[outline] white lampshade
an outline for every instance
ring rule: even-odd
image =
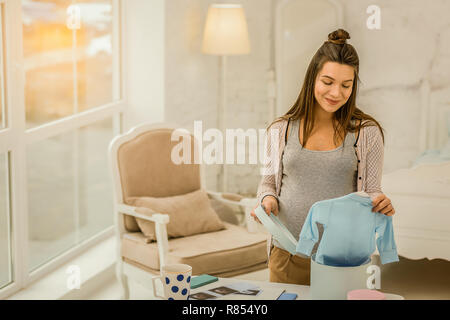
[[[202,52],[206,54],[219,55],[238,55],[250,53],[250,47],[247,24],[244,10],[240,4],[213,4],[209,6],[204,32],[203,39]]]

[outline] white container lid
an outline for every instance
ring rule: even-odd
[[[294,255],[296,254],[296,247],[298,242],[290,232],[277,217],[271,212],[269,217],[267,214],[262,207],[263,206],[258,206],[255,210],[255,214],[264,226],[272,235],[283,247],[287,251]]]

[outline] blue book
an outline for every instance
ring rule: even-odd
[[[209,284],[213,282],[218,281],[218,277],[213,276],[205,274],[194,277],[191,280],[191,289],[193,289]]]
[[[284,292],[286,293],[281,294],[279,298],[276,300],[296,300],[297,296],[299,296],[295,293],[288,293]]]

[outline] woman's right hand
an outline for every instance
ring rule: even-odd
[[[277,199],[273,196],[265,196],[262,202],[262,205],[267,215],[271,216],[270,215],[271,211],[274,215],[278,215],[278,203]],[[259,219],[257,217],[254,211],[259,205],[255,206],[255,207],[251,213],[251,215],[257,222],[261,223]]]

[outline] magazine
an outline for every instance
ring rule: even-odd
[[[274,287],[265,288],[263,289],[250,283],[244,282],[236,282],[230,284],[217,287],[199,292],[193,293],[189,296],[189,300],[259,300],[274,300],[278,299],[285,289]]]

